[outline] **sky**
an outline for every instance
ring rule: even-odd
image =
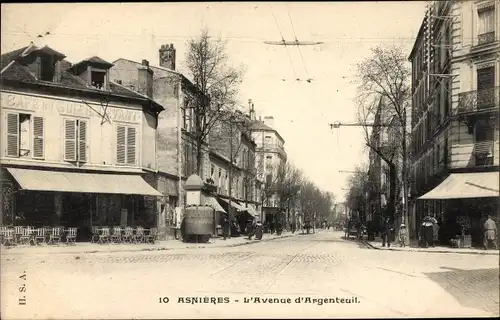
[[[289,161],[304,171],[305,175],[322,190],[332,192],[340,202],[346,194],[348,173],[338,171],[354,171],[357,165],[367,162],[368,155],[364,142],[363,127],[343,127],[331,130],[328,124],[333,122],[356,123],[356,107],[354,100],[356,93],[356,64],[369,57],[371,48],[380,45],[402,45],[409,55],[423,18],[426,1],[364,2],[230,3],[122,3],[1,4],[1,53],[7,52],[27,45],[32,41],[37,45],[47,45],[67,56],[67,60],[73,63],[92,56],[98,56],[110,62],[122,57],[138,61],[145,59],[158,66],[158,49],[163,44],[174,44],[177,51],[177,70],[185,73],[184,59],[188,40],[199,35],[205,26],[212,36],[227,40],[227,51],[232,64],[245,70],[244,79],[240,89],[241,104],[246,105],[252,98],[258,116],[273,116],[275,128],[284,139]],[[267,45],[262,41],[279,41],[282,37],[286,40],[315,41],[324,43],[316,46],[288,47]],[[313,79],[310,84],[305,79]]]

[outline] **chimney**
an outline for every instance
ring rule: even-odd
[[[173,45],[173,44],[169,44],[165,45],[162,45],[160,49],[159,50],[159,63],[161,67],[167,68],[173,70],[177,69],[176,68],[176,50]]]
[[[151,98],[153,98],[153,72],[154,71],[149,68],[149,62],[146,60],[142,60],[142,64],[138,68],[138,86],[137,90],[138,92]]]
[[[265,116],[264,119],[264,123],[268,126],[274,129],[274,117],[272,116]]]

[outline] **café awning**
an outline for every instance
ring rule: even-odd
[[[39,191],[69,192],[78,193],[92,193],[115,194],[158,196],[164,196],[148,184],[140,175],[134,174],[119,174],[89,173],[54,171],[11,168],[6,168],[18,183],[22,189],[28,190]]]
[[[220,212],[227,213],[219,203],[215,197],[210,195],[206,195],[208,196],[205,196],[205,204],[214,208],[216,210],[214,211]]]
[[[247,211],[247,208],[243,207],[238,203],[236,201],[232,200],[231,202],[231,206],[237,210],[238,211]],[[227,199],[225,199],[221,198],[221,200],[228,204],[229,204],[229,200]]]
[[[451,174],[440,184],[429,192],[418,198],[423,200],[430,199],[448,199],[471,198],[500,197],[499,178],[499,172],[476,172],[474,173],[455,173]]]

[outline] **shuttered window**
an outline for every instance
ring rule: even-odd
[[[64,161],[76,161],[77,157],[76,150],[76,135],[77,137],[76,129],[77,125],[76,120],[70,119],[66,119],[64,122],[65,137],[64,144]]]
[[[127,164],[136,164],[136,129],[134,128],[129,127],[127,131]]]
[[[86,162],[87,160],[87,125],[86,121],[78,120],[78,160],[81,162]]]
[[[44,118],[35,116],[33,118],[33,158],[43,159],[44,157]]]
[[[64,122],[64,161],[73,161],[86,162],[88,157],[87,154],[87,120],[65,119]]]
[[[132,165],[136,164],[136,128],[121,126],[117,126],[117,149],[116,159],[118,164],[127,164]]]
[[[477,70],[477,90],[480,91],[486,89],[488,89],[494,87],[495,79],[495,69],[492,65],[492,67],[483,68]]]
[[[19,115],[15,113],[7,113],[7,146],[6,155],[12,157],[19,157]]]

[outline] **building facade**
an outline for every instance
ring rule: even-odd
[[[244,211],[260,219],[258,212],[261,204],[259,199],[260,185],[257,181],[255,163],[256,151],[256,145],[251,136],[251,122],[248,116],[238,112],[231,112],[226,116],[222,117],[214,126],[210,134],[210,178],[217,190],[216,194],[219,199],[227,203],[230,197],[233,207],[232,213]],[[231,193],[229,188],[231,184]]]
[[[2,55],[0,131],[1,137],[0,161],[1,167],[1,221],[4,225],[53,226],[79,227],[79,238],[87,240],[92,226],[136,226],[155,227],[157,218],[152,205],[161,194],[145,181],[147,174],[156,170],[156,153],[155,138],[158,115],[164,107],[144,95],[137,93],[109,80],[109,68],[113,65],[97,57],[93,57],[72,65],[64,59],[65,55],[47,47],[41,48],[31,45]]]
[[[415,224],[412,235],[418,234],[419,221],[426,215],[436,216],[443,224],[441,235],[444,242],[461,232],[471,237],[473,244],[481,242],[482,224],[485,214],[498,215],[499,128],[498,123],[500,72],[500,9],[498,0],[482,1],[436,1],[429,7],[410,56],[412,64],[412,169],[413,173],[411,201],[410,206]]]
[[[183,75],[175,70],[176,62],[176,51],[172,44],[161,46],[159,50],[159,66],[150,66],[148,61],[136,62],[121,58],[113,62],[114,66],[110,69],[110,78],[135,91],[141,91],[144,86],[144,81],[148,81],[147,77],[138,77],[137,69],[150,69],[148,75],[153,85],[153,98],[167,108],[159,116],[156,140],[157,146],[157,173],[154,180],[157,189],[165,195],[158,207],[162,223],[161,234],[167,236],[172,235],[174,230],[180,227],[180,211],[185,205],[185,196],[184,185],[187,178],[197,172],[197,150],[194,136],[195,124],[195,109],[191,107],[194,100],[193,96],[199,93],[195,86]],[[205,183],[210,178],[209,169],[210,162],[207,144],[202,149],[202,160],[200,176]]]
[[[263,183],[261,199],[262,203],[263,221],[271,221],[275,220],[276,215],[279,211],[279,201],[277,192],[273,189],[278,177],[278,171],[281,165],[285,164],[287,160],[287,155],[284,146],[285,141],[278,132],[273,128],[275,119],[271,116],[264,117],[264,120],[256,119],[253,105],[250,112],[250,117],[252,121],[252,137],[256,144],[256,157],[255,161],[257,177]]]

